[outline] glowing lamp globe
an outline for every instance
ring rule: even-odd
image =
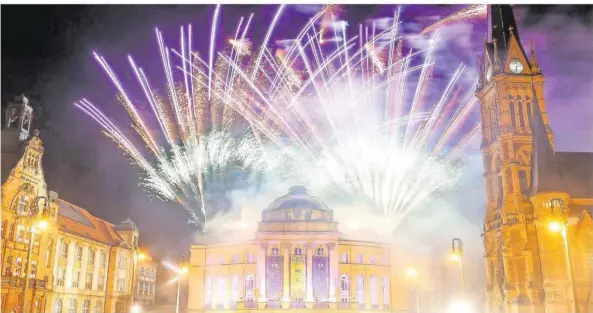
[[[562,228],[562,224],[559,222],[555,221],[548,223],[548,229],[552,232],[556,233],[560,232]]]

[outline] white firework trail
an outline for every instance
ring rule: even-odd
[[[243,17],[239,22],[233,38],[229,40],[231,54],[215,50],[216,26],[221,5],[214,10],[208,61],[204,61],[191,47],[191,26],[181,28],[180,53],[166,47],[161,32],[155,30],[169,92],[169,106],[159,102],[141,69],[129,58],[134,71],[170,148],[169,154],[160,148],[102,57],[100,61],[126,100],[124,104],[134,123],[135,129],[155,156],[156,162],[148,162],[124,135],[88,102],[82,101],[76,104],[96,120],[104,129],[147,174],[145,181],[150,190],[159,198],[178,201],[191,212],[200,207],[202,216],[194,215],[200,224],[217,211],[208,209],[207,190],[237,188],[220,183],[220,179],[230,172],[245,175],[275,171],[296,172],[302,181],[322,181],[325,189],[363,198],[395,228],[407,214],[432,195],[453,185],[460,173],[449,163],[479,131],[473,125],[468,135],[459,134],[471,122],[468,118],[475,103],[471,87],[462,101],[452,101],[465,66],[459,65],[445,88],[434,83],[432,77],[438,57],[435,53],[439,38],[436,31],[427,49],[402,54],[402,37],[398,30],[400,23],[399,10],[395,12],[392,26],[378,33],[374,25],[371,29],[359,27],[358,35],[349,35],[344,21],[339,35],[330,6],[312,17],[303,27],[280,57],[266,46],[282,16],[284,5],[279,6],[261,46],[251,52],[251,42],[246,38],[253,14],[243,28]],[[222,106],[222,120],[231,109],[244,124],[239,138],[229,135],[234,130],[223,120],[222,132],[198,131],[205,122],[202,111],[217,113],[209,108],[214,104]],[[326,25],[329,18],[333,24],[335,45],[323,45],[323,28],[318,30],[315,25]],[[171,65],[175,61],[182,78],[175,80]],[[445,109],[451,103],[459,103],[451,117]],[[278,147],[273,154],[267,149],[271,145]],[[173,123],[178,134],[169,134]],[[293,167],[297,159],[301,168]],[[285,161],[290,153],[292,162]],[[170,59],[170,50],[176,57]]]

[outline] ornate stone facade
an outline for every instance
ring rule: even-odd
[[[483,236],[485,251],[487,286],[487,312],[591,312],[593,308],[592,280],[591,276],[593,248],[592,225],[591,218],[593,210],[593,153],[558,152],[553,149],[553,134],[550,128],[544,96],[544,77],[538,64],[532,44],[530,58],[525,52],[510,5],[489,5],[490,40],[486,42],[484,57],[479,63],[480,73],[477,95],[481,104],[483,163],[487,202]],[[553,233],[547,228],[555,222],[566,230],[566,244],[561,233]],[[578,309],[574,311],[573,293]]]

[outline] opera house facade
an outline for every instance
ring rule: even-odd
[[[332,210],[318,199],[308,194],[304,187],[296,186],[289,189],[289,193],[275,200],[263,211],[257,230],[250,238],[237,238],[230,242],[226,240],[222,242],[208,241],[191,247],[188,281],[188,312],[227,311],[251,311],[308,310],[408,312],[408,285],[405,279],[405,264],[397,264],[395,251],[385,244],[378,242],[358,241],[345,238],[340,232]]]

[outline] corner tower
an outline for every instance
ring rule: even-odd
[[[481,110],[483,163],[486,194],[486,207],[483,238],[486,255],[487,295],[487,312],[543,312],[543,289],[536,230],[534,223],[533,207],[530,201],[530,188],[532,172],[532,151],[534,143],[533,128],[533,118],[534,106],[538,106],[537,112],[541,118],[543,136],[553,143],[553,135],[549,127],[543,95],[544,76],[539,68],[532,43],[529,58],[520,40],[517,25],[510,5],[488,5],[489,35],[485,42],[484,57],[478,61],[480,72],[477,94]]]

